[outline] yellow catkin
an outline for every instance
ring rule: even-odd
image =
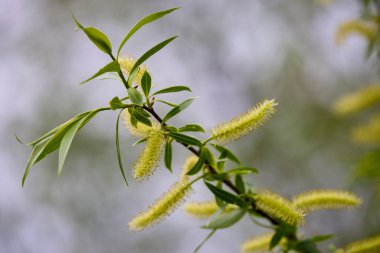
[[[352,136],[353,140],[359,143],[380,144],[380,115],[374,115],[367,124],[354,128],[352,132]]]
[[[145,179],[149,176],[152,175],[157,166],[160,159],[164,147],[165,141],[165,137],[161,129],[156,131],[152,131],[148,137],[144,148],[138,159],[135,163],[134,167],[133,176],[135,179],[140,181]]]
[[[211,131],[213,139],[221,143],[228,143],[232,141],[236,140],[254,130],[261,126],[263,124],[274,114],[276,105],[275,100],[265,100],[264,102],[260,103],[255,107],[251,109],[247,112],[227,122],[220,124]]]
[[[181,180],[188,179],[188,176],[186,175],[193,167],[197,162],[199,158],[196,156],[189,156],[185,161],[183,167],[182,165],[181,177],[180,175]]]
[[[120,65],[122,71],[125,75],[129,75],[131,70],[133,66],[136,63],[136,59],[132,57],[119,57],[118,61]],[[145,65],[140,65],[139,70],[136,76],[134,81],[137,85],[141,86],[141,81],[142,77],[146,70],[147,70]]]
[[[130,119],[130,114],[127,109],[122,112],[122,121],[125,128],[127,128],[130,134],[137,137],[141,137],[143,138],[148,136],[152,131],[153,130],[158,130],[160,127],[158,123],[154,122],[152,122],[152,127],[146,125],[139,122],[137,122],[136,127],[131,124]]]
[[[129,228],[132,230],[142,230],[148,227],[158,223],[173,212],[185,199],[191,191],[191,186],[185,181],[179,181],[174,184],[166,193],[161,196],[161,198],[157,199],[154,204],[150,206],[147,210],[142,212],[135,217],[129,224]]]
[[[354,242],[350,244],[346,247],[346,253],[379,253],[380,251],[380,236],[377,236],[370,238],[355,242]]]
[[[359,35],[363,37],[370,42],[374,41],[376,39],[377,35],[377,28],[376,23],[372,22],[369,22],[361,20],[352,20],[341,23],[338,28],[335,36],[336,42],[338,45],[342,45],[346,40],[349,35],[355,34]]]
[[[367,108],[377,103],[380,103],[380,83],[376,83],[346,95],[338,99],[334,105],[333,110],[336,114],[341,115],[345,115],[355,113]]]
[[[271,192],[264,192],[257,195],[256,200],[256,204],[259,209],[273,217],[283,222],[293,226],[298,226],[304,224],[304,215],[303,211],[295,207],[291,202],[279,195]]]
[[[245,241],[241,246],[241,252],[244,253],[256,253],[263,252],[261,253],[268,252],[269,252],[270,241],[274,234],[272,233],[266,233],[264,234],[259,236],[253,237]]]
[[[294,197],[293,202],[294,206],[306,212],[310,212],[319,210],[330,209],[351,208],[358,207],[362,202],[359,197],[352,193],[344,191],[332,190],[316,190],[312,191],[306,192]]]
[[[184,211],[189,215],[195,218],[201,219],[205,219],[209,218],[213,215],[218,211],[219,207],[216,202],[212,200],[213,201],[201,202],[190,202],[185,204],[184,207]],[[236,205],[229,204],[225,207],[224,212],[229,212],[238,208]]]

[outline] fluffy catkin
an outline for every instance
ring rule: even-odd
[[[380,142],[380,115],[375,115],[374,117],[373,115],[369,122],[363,125],[357,127],[353,129],[352,134],[352,136],[353,140],[359,143],[379,144]]]
[[[157,166],[162,154],[165,142],[165,137],[164,133],[160,130],[153,130],[149,135],[147,139],[146,144],[143,150],[135,163],[134,167],[133,176],[135,179],[140,181],[145,179],[149,176],[152,175]]]
[[[376,236],[374,237],[355,242],[352,243],[347,246],[346,249],[345,253],[379,253],[380,251],[380,236]]]
[[[333,110],[336,114],[341,115],[345,115],[355,113],[367,108],[377,103],[380,103],[380,83],[376,83],[356,91],[348,94],[338,99],[334,105]]]
[[[136,62],[136,59],[132,57],[119,57],[118,61],[122,71],[125,75],[129,75],[131,70],[133,66]],[[137,85],[141,86],[141,81],[142,77],[146,70],[146,66],[144,65],[140,65],[139,68],[140,68],[136,76],[134,81]]]
[[[376,24],[372,22],[368,22],[361,20],[352,20],[340,24],[338,28],[335,36],[336,42],[338,45],[342,45],[346,40],[348,36],[353,34],[357,34],[365,38],[367,41],[371,42],[375,40],[377,35],[377,29]]]
[[[241,252],[244,253],[251,253],[268,252],[269,250],[270,243],[271,239],[274,234],[272,233],[266,233],[259,236],[253,237],[245,241],[241,246]]]
[[[201,219],[205,219],[209,218],[213,215],[218,211],[219,207],[216,202],[212,200],[213,201],[201,202],[190,202],[185,204],[184,207],[184,211],[189,215],[195,218]],[[235,205],[228,204],[225,208],[223,212],[229,212],[236,209],[238,207]]]
[[[161,127],[156,122],[152,122],[152,126],[151,127],[146,125],[139,122],[137,122],[136,127],[131,124],[130,119],[130,112],[129,114],[128,110],[124,110],[121,115],[123,124],[125,128],[127,128],[130,134],[134,136],[143,138],[148,136],[152,131],[153,130],[157,130]]]
[[[185,181],[179,181],[174,184],[167,192],[145,211],[142,212],[135,217],[129,224],[129,228],[132,230],[142,230],[163,220],[167,216],[171,214],[185,199],[191,191],[191,186]]]
[[[227,122],[220,124],[211,131],[213,139],[214,139],[220,143],[228,143],[232,141],[236,140],[252,131],[256,129],[266,122],[273,114],[275,111],[275,106],[277,105],[274,100],[266,100],[255,107],[251,109],[247,112]]]
[[[313,191],[305,192],[293,198],[293,204],[298,208],[306,212],[310,212],[319,210],[330,209],[350,208],[357,207],[361,204],[361,199],[352,193],[344,191],[330,190],[315,190]]]
[[[294,206],[291,202],[279,195],[271,192],[264,192],[257,195],[256,200],[256,205],[259,209],[273,217],[283,222],[293,226],[298,226],[304,224],[304,213],[299,209]]]

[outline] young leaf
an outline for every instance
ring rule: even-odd
[[[133,73],[139,66],[153,55],[164,47],[176,38],[178,36],[175,36],[161,42],[153,47],[140,57],[135,63],[130,71],[130,73]],[[127,82],[130,83],[130,81],[131,75],[129,75]]]
[[[170,9],[154,13],[151,14],[147,16],[142,19],[136,24],[134,26],[129,32],[126,36],[122,41],[119,47],[117,52],[117,56],[119,56],[121,50],[125,44],[133,34],[139,30],[139,29],[145,25],[154,21],[172,12],[179,8],[174,8]]]
[[[222,146],[216,144],[212,144],[212,146],[221,153],[219,159],[227,158],[232,161],[240,165],[240,162],[238,158],[228,149]]]
[[[176,115],[185,109],[189,106],[190,106],[194,99],[189,99],[184,101],[176,107],[175,107],[166,114],[162,121],[162,124],[166,122],[168,120]]]
[[[222,213],[216,217],[210,220],[210,221],[207,225],[202,227],[202,228],[211,229],[220,229],[229,227],[233,225],[239,221],[246,214],[246,210],[244,209],[237,209],[227,213]]]
[[[256,168],[246,167],[240,167],[236,168],[226,171],[226,173],[231,174],[237,174],[242,175],[254,173],[258,173],[258,170]]]
[[[152,124],[148,117],[147,117],[145,113],[143,113],[139,110],[137,109],[133,109],[131,114],[133,118],[139,122],[148,126],[152,126]]]
[[[59,149],[58,168],[58,174],[59,176],[62,172],[64,163],[68,153],[70,147],[73,140],[81,125],[86,119],[86,117],[84,117],[80,120],[79,120],[70,126],[68,131],[66,133],[62,139]]]
[[[132,103],[139,105],[142,105],[143,101],[143,98],[140,92],[135,89],[136,88],[130,87],[132,88],[128,88],[128,94]]]
[[[190,91],[191,93],[191,89],[189,87],[185,86],[174,86],[166,88],[165,88],[158,91],[152,94],[153,95],[161,94],[166,93],[170,93],[184,91]]]
[[[204,164],[206,159],[205,153],[203,152],[201,152],[198,160],[194,166],[187,172],[187,175],[194,175],[200,171]]]
[[[189,124],[187,125],[186,125],[178,129],[179,132],[204,132],[205,134],[205,130],[199,125],[195,124]]]
[[[201,146],[202,144],[199,140],[193,137],[186,135],[178,133],[173,132],[169,132],[168,135],[175,139],[177,141],[181,143],[183,143],[188,145]]]
[[[151,78],[150,74],[146,71],[145,71],[142,77],[141,82],[142,89],[146,97],[148,97],[150,92],[151,86]]]
[[[124,170],[124,168],[122,162],[121,154],[120,150],[119,135],[119,124],[120,116],[123,110],[120,110],[120,111],[117,118],[116,125],[116,132],[115,137],[116,147],[118,162],[121,173],[126,184],[128,187],[128,184]]]
[[[22,180],[22,187],[24,187],[25,181],[28,175],[33,164],[35,164],[38,158],[41,154],[46,146],[48,142],[46,141],[47,142],[40,143],[33,147],[33,149],[29,158],[27,164]]]
[[[156,101],[155,99],[155,101],[163,103],[172,107],[176,107],[179,105],[166,101],[157,99]]]
[[[271,239],[270,244],[270,248],[271,250],[279,244],[281,240],[285,235],[286,231],[286,225],[281,225],[277,228],[276,232]]]
[[[120,66],[118,62],[114,61],[111,62],[102,68],[96,73],[92,76],[84,81],[83,81],[79,84],[83,84],[93,79],[106,73],[113,72],[118,72],[120,70]]]
[[[72,13],[72,16],[79,29],[80,29],[85,32],[85,33],[90,40],[102,51],[107,54],[111,55],[112,53],[112,46],[107,36],[102,32],[96,28],[92,27],[83,27],[75,17]]]
[[[239,174],[235,176],[235,184],[238,189],[241,193],[245,193],[245,186],[244,181],[241,175],[240,176]]]
[[[246,203],[237,196],[233,194],[215,186],[209,183],[205,182],[206,185],[210,190],[212,192],[219,198],[229,203],[236,204],[240,206],[245,208],[247,205]]]
[[[117,96],[113,98],[109,103],[112,110],[115,110],[125,107],[125,104],[122,103],[120,99]]]
[[[172,171],[172,144],[169,142],[167,142],[165,146],[165,150],[164,161],[166,167],[171,173]]]

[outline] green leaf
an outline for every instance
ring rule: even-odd
[[[130,71],[130,73],[133,73],[139,66],[153,55],[164,47],[176,38],[178,36],[175,36],[161,42],[153,47],[140,57],[135,63]],[[130,81],[131,75],[129,75],[127,82],[130,83]]]
[[[271,239],[270,244],[270,250],[271,250],[279,244],[281,240],[285,235],[286,231],[286,225],[281,225],[277,228],[276,232]]]
[[[216,166],[216,164],[214,156],[210,150],[208,148],[204,147],[201,149],[203,150],[201,151],[205,153],[206,162],[207,160],[208,164],[215,168]]]
[[[195,249],[193,253],[195,253],[199,252],[199,251],[204,244],[214,235],[217,230],[218,229],[215,229],[211,231],[202,241]]]
[[[152,124],[151,122],[145,113],[146,112],[142,113],[142,111],[137,109],[138,108],[136,108],[132,110],[131,116],[136,120],[139,122],[148,126],[152,126]]]
[[[117,118],[116,125],[115,137],[116,147],[118,162],[121,173],[126,184],[128,187],[128,184],[124,170],[123,164],[122,161],[120,149],[119,136],[119,124],[120,116],[123,110],[120,110],[120,111]]]
[[[195,164],[187,173],[187,175],[194,175],[199,172],[202,168],[205,162],[206,158],[206,157],[205,153],[201,151],[198,161]]]
[[[181,143],[183,143],[187,145],[201,146],[202,144],[199,140],[193,137],[186,135],[178,133],[173,132],[169,132],[168,135],[175,139],[177,141]]]
[[[140,92],[135,89],[136,88],[130,87],[132,88],[128,88],[128,94],[132,103],[136,104],[141,106],[143,103],[143,98]]]
[[[135,146],[146,141],[148,138],[146,137],[144,138],[143,138],[139,140],[132,144],[132,146]]]
[[[246,213],[246,209],[238,209],[227,213],[223,213],[223,212],[215,218],[210,220],[210,221],[207,225],[202,227],[202,228],[211,229],[220,229],[229,227],[233,225],[243,218]]]
[[[204,132],[205,134],[205,130],[199,125],[195,124],[189,124],[187,125],[186,125],[178,129],[179,132]]]
[[[31,146],[33,146],[39,143],[47,138],[51,136],[55,133],[61,128],[72,123],[81,118],[85,115],[89,113],[91,111],[87,111],[77,115],[71,119],[65,122],[51,130],[45,134],[41,137],[36,140],[26,144],[26,145]]]
[[[226,173],[231,174],[238,174],[243,175],[247,174],[258,173],[258,170],[256,168],[246,167],[240,167],[236,168],[226,171]]]
[[[158,91],[152,94],[153,95],[168,93],[178,92],[183,91],[190,91],[191,93],[191,89],[189,87],[185,86],[173,86],[171,87],[165,88]]]
[[[165,123],[165,122],[179,113],[185,109],[189,106],[190,106],[194,99],[189,99],[184,101],[176,107],[175,107],[167,113],[163,119],[161,124]]]
[[[110,80],[108,79],[115,80],[122,81],[122,80],[119,75],[118,73],[114,72],[107,72],[109,73],[105,73],[97,77],[98,80]]]
[[[42,142],[44,143],[40,143],[33,147],[33,149],[29,158],[27,164],[22,180],[22,187],[24,187],[25,181],[28,175],[33,164],[35,164],[38,158],[41,154],[46,146],[48,142]]]
[[[112,53],[112,46],[108,38],[103,32],[96,28],[92,27],[83,27],[75,17],[72,13],[72,16],[79,29],[80,29],[85,32],[85,33],[90,40],[102,51],[107,54],[111,55]]]
[[[120,66],[118,62],[114,61],[111,62],[102,68],[96,73],[92,76],[84,81],[83,81],[79,84],[83,84],[90,81],[91,80],[106,73],[113,72],[118,72],[120,70]]]
[[[157,99],[156,101],[155,99],[155,101],[163,103],[172,107],[176,107],[179,105],[166,101]]]
[[[121,100],[116,96],[117,97],[115,97],[109,102],[110,106],[113,109],[111,110],[116,110],[122,108],[126,107],[125,106],[125,104],[123,104]]]
[[[117,56],[119,56],[121,50],[125,44],[134,33],[138,31],[141,27],[163,17],[164,16],[180,8],[173,8],[171,9],[170,9],[154,13],[151,14],[147,16],[142,19],[136,24],[134,26],[128,33],[122,41],[120,45],[119,46],[117,53]]]
[[[131,71],[128,77],[127,84],[128,82],[128,87],[131,87],[137,75],[140,70],[140,68],[137,68],[133,71]]]
[[[308,240],[304,240],[299,242],[293,248],[299,252],[310,253],[322,253],[318,248],[314,241]]]
[[[142,89],[146,97],[148,97],[150,92],[151,86],[151,78],[150,74],[146,71],[145,71],[142,77],[141,82]]]
[[[240,176],[239,174],[235,176],[235,184],[238,189],[241,193],[245,193],[245,184],[243,179],[241,175]]]
[[[58,168],[58,174],[59,176],[62,172],[64,163],[71,145],[74,138],[76,134],[80,128],[82,124],[86,119],[86,117],[83,117],[83,118],[79,120],[70,126],[68,130],[65,134],[60,143],[59,149]]]
[[[228,149],[222,146],[216,144],[212,144],[213,147],[221,153],[219,159],[227,158],[232,161],[240,165],[241,164],[238,158]]]
[[[209,183],[205,182],[206,185],[210,190],[212,192],[219,198],[227,202],[227,203],[236,204],[240,206],[245,208],[247,205],[246,203],[237,196],[233,194],[215,186]]]
[[[171,173],[172,171],[172,144],[169,142],[167,142],[165,146],[165,150],[164,161],[166,167]]]
[[[337,237],[333,234],[327,234],[323,235],[319,235],[311,237],[310,240],[314,242],[319,242],[331,239],[335,237]]]

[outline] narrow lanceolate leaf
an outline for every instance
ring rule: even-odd
[[[189,106],[190,106],[194,99],[189,99],[182,102],[182,103],[175,107],[166,114],[162,121],[162,124],[166,122],[168,120],[176,115],[185,109]]]
[[[188,145],[201,146],[202,144],[199,140],[193,137],[186,135],[178,133],[173,132],[169,132],[168,135],[173,138],[177,141],[181,143],[187,144]]]
[[[113,72],[118,72],[120,69],[119,63],[117,61],[113,61],[111,62],[102,68],[96,73],[92,76],[84,81],[83,81],[79,84],[83,84],[90,81],[91,80],[106,73]]]
[[[246,189],[245,191],[245,184],[242,176],[238,174],[238,175],[235,176],[235,184],[238,189],[241,193],[245,193]]]
[[[179,8],[173,8],[171,9],[170,9],[154,13],[151,14],[147,16],[142,19],[136,24],[134,26],[128,33],[124,39],[122,41],[118,49],[117,56],[119,56],[121,50],[125,44],[134,33],[138,31],[141,27],[163,17],[164,16]]]
[[[171,142],[167,142],[165,146],[165,150],[164,161],[166,167],[171,173],[172,171],[172,146]]]
[[[47,142],[42,142],[44,143],[40,143],[33,147],[33,149],[29,158],[22,180],[22,187],[24,186],[25,182],[26,179],[28,175],[33,164],[35,164],[39,156],[40,156],[47,144]]]
[[[144,111],[140,110],[138,110],[137,108],[130,111],[132,112],[131,117],[133,118],[139,122],[147,126],[152,127],[152,123],[148,117],[150,115],[146,115]]]
[[[141,82],[142,89],[146,97],[148,97],[150,92],[151,86],[151,78],[150,74],[146,71],[145,71],[142,77]]]
[[[195,164],[194,164],[192,168],[191,168],[187,171],[186,175],[194,175],[199,172],[202,168],[206,160],[206,155],[205,153],[201,151],[199,158]]]
[[[128,88],[128,94],[132,103],[139,105],[142,105],[143,99],[143,98],[140,92],[135,89],[136,88],[130,87],[132,88]]]
[[[212,219],[210,221],[207,225],[202,227],[202,228],[211,229],[220,229],[229,227],[233,225],[239,221],[246,214],[246,210],[244,209],[238,209],[228,212],[223,212],[219,215]]]
[[[186,125],[178,129],[178,132],[205,132],[205,131],[200,125],[194,124],[190,124]]]
[[[110,42],[108,38],[103,32],[96,28],[92,27],[83,27],[75,17],[73,14],[72,16],[79,29],[81,29],[94,44],[102,51],[107,54],[112,54],[112,47]]]
[[[152,94],[154,95],[167,93],[171,93],[183,91],[190,91],[191,93],[191,89],[189,87],[185,86],[174,86],[166,88],[165,88],[158,91]]]
[[[62,174],[63,166],[65,161],[72,142],[81,125],[86,119],[86,117],[85,117],[71,125],[70,128],[64,136],[60,144],[59,150],[58,169],[58,175]]]
[[[258,173],[258,170],[256,168],[246,167],[240,167],[236,168],[226,171],[226,173],[231,174],[236,174],[243,175],[247,174]]]
[[[65,122],[51,130],[36,140],[26,144],[26,145],[30,146],[34,146],[39,143],[56,133],[59,129],[76,121],[81,118],[85,115],[89,113],[91,111],[87,111],[77,115],[71,119]]]
[[[240,160],[238,159],[236,155],[235,155],[228,149],[220,145],[214,144],[211,145],[216,149],[216,150],[220,152],[220,157],[218,158],[222,159],[227,158],[232,161],[238,164],[240,164]]]
[[[215,186],[211,184],[206,182],[206,185],[210,190],[212,192],[219,198],[228,203],[235,204],[236,204],[242,207],[246,207],[247,205],[246,203],[237,196],[233,194]]]
[[[153,55],[164,47],[176,38],[178,36],[175,36],[161,42],[153,47],[140,57],[136,62],[132,68],[130,72],[131,73],[133,73],[139,66]],[[130,83],[130,79],[131,75],[129,75],[127,82]]]
[[[276,232],[271,239],[270,244],[270,249],[272,249],[278,245],[283,237],[285,236],[287,226],[286,224],[282,224],[277,228]]]
[[[116,134],[115,138],[116,142],[116,147],[118,162],[121,173],[126,184],[128,185],[128,184],[124,170],[123,164],[122,161],[120,149],[119,136],[119,124],[120,116],[123,111],[124,110],[120,110],[120,111],[117,118],[116,125]]]

